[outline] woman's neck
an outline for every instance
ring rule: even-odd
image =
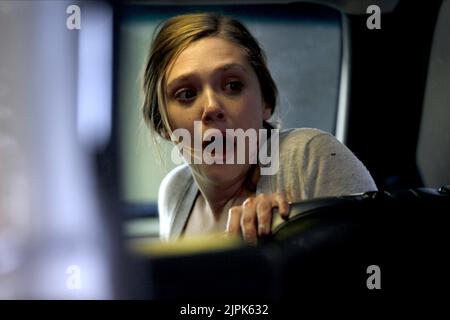
[[[259,178],[259,168],[251,167],[248,173],[245,175],[237,177],[235,180],[220,184],[213,184],[198,176],[194,172],[194,178],[205,201],[205,209],[211,212],[215,219],[220,219],[222,212],[227,211],[233,206],[240,205],[243,201],[254,193],[256,188],[256,184]]]

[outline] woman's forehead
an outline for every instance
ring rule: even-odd
[[[192,74],[200,72],[205,72],[224,71],[230,69],[235,69],[247,72],[251,70],[247,57],[242,49],[238,45],[226,40],[216,37],[208,37],[196,41],[187,46],[174,60],[169,67],[167,77],[167,84],[177,79],[184,78]]]

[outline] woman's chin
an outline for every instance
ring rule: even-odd
[[[210,180],[214,183],[227,182],[232,181],[237,179],[248,171],[248,166],[240,164],[213,164],[209,165],[203,164],[201,169],[204,175]]]

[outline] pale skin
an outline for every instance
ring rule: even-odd
[[[202,121],[202,133],[211,128],[222,130],[240,128],[245,130],[252,128],[257,130],[262,128],[263,120],[269,120],[272,111],[264,103],[257,75],[241,49],[236,44],[217,37],[207,37],[190,44],[172,63],[165,77],[166,96],[168,117],[171,129],[185,128],[194,136],[194,121]],[[245,241],[255,245],[258,237],[270,234],[273,207],[278,207],[281,217],[287,217],[289,212],[288,202],[283,194],[264,194],[256,195],[245,187],[246,176],[251,168],[251,164],[190,164],[192,172],[200,191],[185,228],[185,234],[192,234],[216,232],[224,232],[228,235],[235,236],[242,235]],[[253,178],[256,182],[259,177],[259,170],[255,170]]]

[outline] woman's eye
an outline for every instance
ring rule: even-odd
[[[229,81],[225,86],[225,91],[232,93],[239,93],[241,92],[243,87],[243,83],[239,81]]]
[[[175,93],[175,98],[178,100],[186,102],[193,100],[196,96],[196,92],[194,90],[190,89],[181,89]]]

